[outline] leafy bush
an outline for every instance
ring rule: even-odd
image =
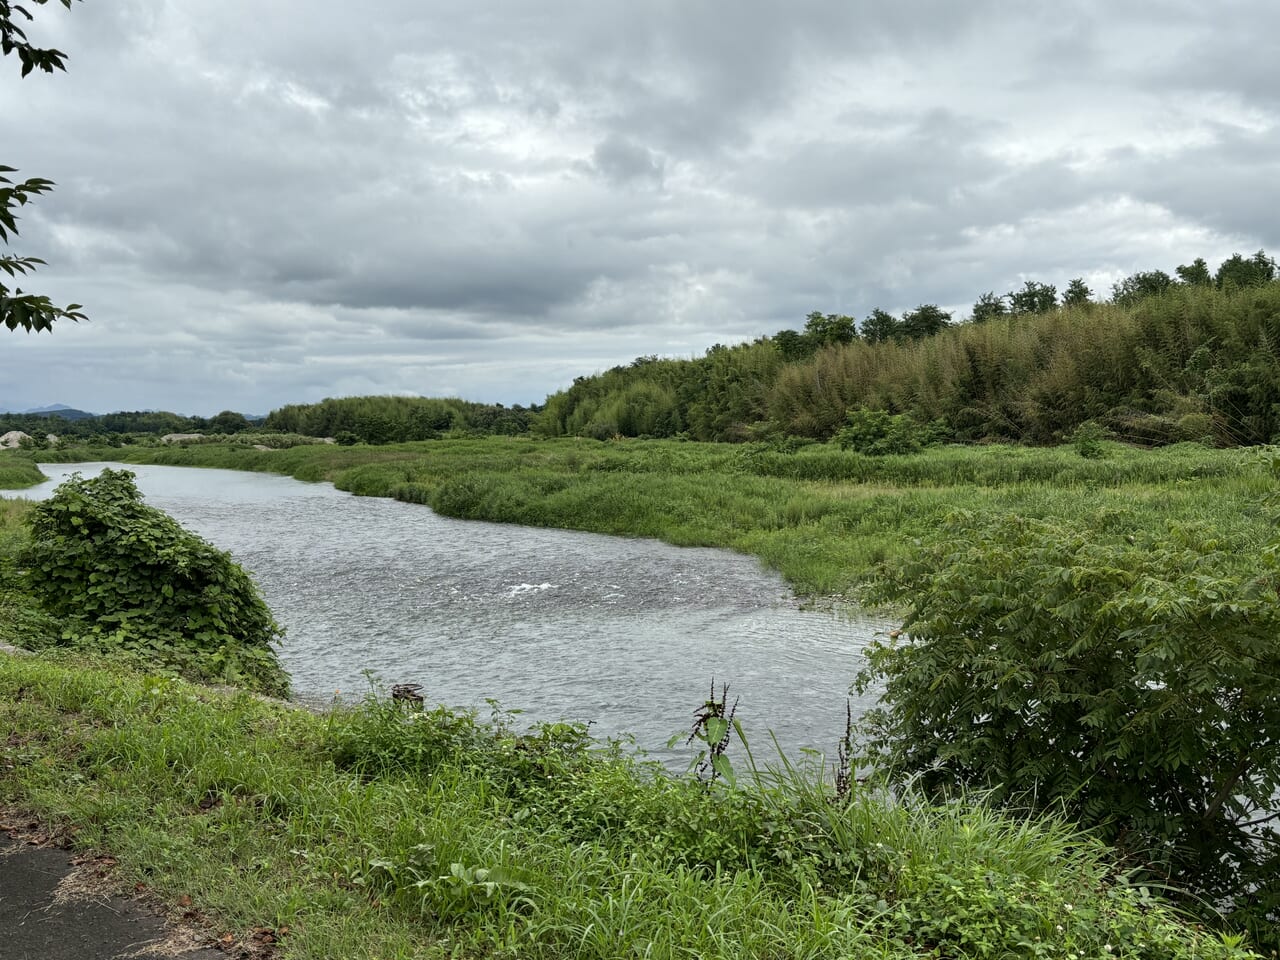
[[[1102,442],[1110,437],[1106,429],[1094,421],[1086,421],[1076,428],[1071,437],[1071,442],[1080,456],[1086,459],[1102,459],[1108,454]]]
[[[29,513],[30,543],[19,559],[27,569],[27,587],[67,626],[62,639],[71,645],[119,651],[199,679],[222,681],[280,694],[287,690],[287,679],[270,645],[283,634],[248,575],[225,553],[183,528],[164,512],[144,504],[130,472],[107,470],[91,480],[74,475]]]
[[[1234,557],[1204,529],[1186,526],[1113,544],[1052,524],[1017,518],[982,525],[966,514],[951,519],[942,540],[889,572],[872,599],[909,603],[903,636],[872,645],[859,689],[883,683],[882,703],[863,719],[867,757],[898,782],[909,780],[934,797],[968,787],[991,789],[995,800],[1038,809],[1062,810],[1159,876],[1186,886],[1211,902],[1229,904],[1262,930],[1280,918],[1280,837],[1275,810],[1280,780],[1280,622],[1275,547],[1266,554],[1266,576],[1248,581],[1228,576]]]
[[[910,454],[942,441],[948,433],[946,426],[940,420],[926,426],[905,415],[892,415],[885,411],[855,408],[848,411],[845,426],[836,433],[832,441],[842,448],[869,455]]]

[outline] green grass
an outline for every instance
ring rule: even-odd
[[[0,490],[11,489],[22,489],[42,483],[47,479],[32,460],[22,455],[7,451],[0,451]]]
[[[186,894],[223,929],[287,928],[287,957],[788,957],[1051,956],[1210,957],[1231,954],[1218,938],[1181,921],[1156,895],[1124,881],[1101,846],[1060,822],[1012,819],[973,799],[944,806],[860,791],[847,803],[833,804],[816,770],[757,771],[736,754],[737,790],[666,777],[561,725],[525,735],[444,710],[413,715],[384,703],[315,716],[241,695],[219,695],[174,679],[48,655],[21,660],[0,657],[0,800],[64,828],[78,845],[109,851],[120,859],[120,880],[144,882],[173,903]],[[1210,525],[1247,575],[1272,531],[1270,454],[1183,446],[1144,451],[1108,444],[1103,459],[1084,459],[1072,449],[943,448],[908,457],[869,458],[816,445],[786,454],[765,447],[663,442],[486,440],[362,447],[299,447],[270,453],[229,447],[74,449],[41,456],[266,470],[429,505],[452,516],[580,529],[742,549],[778,568],[803,592],[851,592],[881,560],[915,550],[954,510],[1057,518],[1111,539],[1190,520]],[[26,591],[12,558],[25,537],[23,502],[0,500],[0,640],[38,648],[60,630]]]
[[[777,570],[803,595],[851,594],[880,561],[908,553],[917,539],[928,539],[947,515],[959,509],[982,515],[1018,514],[1062,520],[1114,537],[1172,522],[1204,521],[1232,542],[1245,564],[1269,535],[1270,519],[1263,497],[1275,482],[1252,450],[1214,450],[1191,443],[1148,451],[1104,442],[1102,458],[1086,459],[1072,447],[950,446],[907,456],[870,457],[815,444],[790,453],[763,446],[646,441],[599,442],[576,439],[489,438],[356,447],[302,446],[270,453],[226,446],[77,449],[40,453],[41,459],[102,459],[278,472],[304,480],[328,480],[353,493],[427,504],[442,514],[456,517],[658,538],[674,544],[723,547],[755,555]]]
[[[80,848],[107,850],[120,859],[117,880],[140,881],[174,905],[185,896],[221,930],[286,929],[282,953],[290,958],[902,957],[938,956],[1223,957],[1244,955],[1180,919],[1153,895],[1116,875],[1103,848],[1058,822],[1010,819],[975,801],[936,807],[864,793],[834,804],[815,771],[786,768],[752,777],[743,758],[735,791],[666,776],[585,740],[581,728],[559,725],[524,734],[443,709],[421,713],[378,702],[319,716],[238,694],[217,694],[181,681],[96,668],[83,662],[0,657],[0,762],[0,803],[15,805],[59,827]]]

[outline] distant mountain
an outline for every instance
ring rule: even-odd
[[[99,415],[62,404],[54,405],[27,409],[19,412],[32,415],[56,415],[68,420],[91,419]]]
[[[17,403],[0,403],[0,417],[8,413],[17,413],[28,416],[59,416],[66,420],[90,420],[97,416],[97,413],[91,413],[86,410],[79,410],[75,407],[69,407],[64,403],[55,403],[48,407],[25,407]]]

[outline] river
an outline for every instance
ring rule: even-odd
[[[670,736],[689,728],[694,709],[707,698],[711,682],[725,683],[757,756],[774,756],[769,730],[790,756],[807,747],[831,754],[844,729],[846,696],[867,640],[890,625],[837,610],[806,609],[779,577],[748,556],[714,549],[672,547],[657,541],[449,519],[419,505],[349,495],[326,483],[306,483],[275,475],[197,468],[103,464],[42,464],[51,481],[16,495],[43,498],[72,471],[91,475],[106,465],[132,470],[146,500],[232,555],[251,573],[287,635],[278,652],[301,700],[355,699],[370,691],[370,674],[380,693],[393,683],[419,682],[429,702],[478,707],[487,714],[489,698],[518,711],[520,724],[563,719],[590,723],[596,737],[631,734],[639,746],[670,762],[678,759],[666,746]]]

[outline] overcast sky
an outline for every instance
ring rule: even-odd
[[[934,302],[965,317],[978,294],[1083,276],[1098,294],[1133,271],[1280,247],[1280,3],[1257,2],[812,2],[376,0],[91,0],[37,8],[29,39],[69,54],[67,74],[19,76],[16,56],[0,62],[0,162],[57,181],[56,191],[26,209],[15,251],[50,262],[25,288],[84,306],[91,322],[58,324],[52,334],[0,333],[0,405],[262,413],[286,403],[371,393],[405,393],[529,404],[585,375],[646,354],[685,356],[801,324],[810,310],[858,315]]]

